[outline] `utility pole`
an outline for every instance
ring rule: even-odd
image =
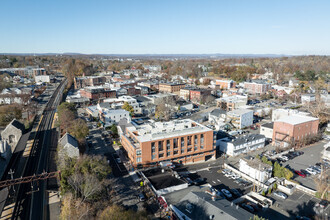
[[[11,180],[15,179],[13,177],[14,172],[11,168],[10,171],[7,173],[11,176]],[[15,186],[13,186],[13,191],[16,192],[15,190]]]

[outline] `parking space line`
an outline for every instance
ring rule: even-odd
[[[217,181],[221,183],[221,182],[218,178]]]
[[[298,199],[297,201],[301,201],[300,200],[305,194],[306,193],[302,193],[302,194]]]
[[[211,181],[215,184],[217,183],[215,181]]]

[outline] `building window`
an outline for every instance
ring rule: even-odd
[[[192,144],[192,136],[187,136],[187,140],[188,146],[191,146]]]
[[[182,155],[185,151],[185,149],[183,148],[181,148],[181,153]]]
[[[197,145],[197,141],[198,141],[197,135],[194,135],[194,144]]]
[[[155,142],[152,142],[151,145],[151,149],[153,154],[155,151]]]
[[[187,151],[187,152],[191,152],[192,150],[192,148],[188,148]]]
[[[198,149],[198,147],[196,146],[194,146],[194,151],[197,151]]]
[[[178,150],[176,150],[172,153],[175,155],[177,155],[178,154]]]
[[[156,156],[154,155],[152,155],[151,159],[154,160],[155,160]]]
[[[184,137],[181,137],[181,147],[184,147],[185,143],[184,142]]]
[[[137,161],[136,159],[137,163],[141,163],[142,162],[142,158],[141,157],[137,157]]]
[[[159,141],[158,144],[158,151],[163,151],[163,141]]]
[[[178,148],[178,138],[174,138],[173,141],[173,146],[174,148]]]
[[[204,145],[202,145],[201,144],[200,149],[204,149]]]
[[[170,157],[171,153],[172,152],[167,152],[167,157]]]
[[[137,150],[136,153],[137,156],[141,155],[141,150]]]
[[[167,140],[166,143],[167,150],[170,150],[170,140]]]
[[[201,134],[200,139],[200,144],[203,145],[204,143],[204,134]]]
[[[164,153],[160,153],[159,155],[159,159],[160,158],[164,157]]]

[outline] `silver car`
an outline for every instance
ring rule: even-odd
[[[272,194],[275,194],[273,195],[279,198],[284,199],[284,200],[288,198],[288,197],[285,193],[278,191],[276,191]]]

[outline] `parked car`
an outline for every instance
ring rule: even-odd
[[[323,209],[327,208],[327,207],[329,203],[327,200],[323,200],[321,201],[314,206],[318,207],[321,207]]]
[[[221,192],[228,198],[232,198],[232,194],[226,189],[221,189]]]
[[[247,209],[245,210],[249,211],[253,213],[255,211],[253,207],[245,203],[243,203],[241,204],[242,208]]]
[[[309,168],[306,169],[307,172],[313,175],[317,175],[318,173],[313,169],[309,167]]]
[[[243,195],[236,189],[232,189],[229,191],[233,192],[231,193],[238,197],[241,197]]]
[[[232,171],[228,169],[224,169],[220,172],[222,172],[222,174],[226,174]]]
[[[300,171],[296,170],[295,169],[295,173],[300,176],[304,178],[306,177],[306,175]]]
[[[310,173],[303,169],[301,169],[300,172],[304,174],[306,175],[304,176],[309,176],[310,174]]]
[[[273,195],[279,198],[284,199],[284,200],[288,198],[288,197],[285,193],[278,191],[276,191],[272,194],[275,194]]]
[[[204,178],[199,178],[197,179],[196,179],[193,181],[195,185],[198,185],[196,186],[204,184],[206,181],[206,179]]]

